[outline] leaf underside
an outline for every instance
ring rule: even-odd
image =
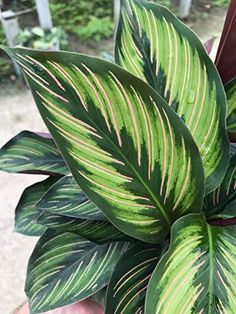
[[[82,300],[95,293],[107,285],[117,260],[128,247],[129,244],[122,242],[114,242],[102,245],[98,245],[87,240],[73,233],[61,233],[49,230],[41,237],[34,250],[29,261],[25,290],[30,302],[30,310],[34,313],[40,313]]]
[[[53,141],[53,140],[32,132],[27,131],[23,131],[16,136],[1,148],[0,153],[0,170],[13,173],[25,173],[46,174],[61,175],[68,174],[69,171],[61,155]]]
[[[236,241],[236,226],[227,227],[226,228],[209,226],[203,215],[191,214],[181,218],[173,225],[172,238],[169,250],[157,266],[152,276],[148,287],[145,308],[145,314],[153,313],[164,314],[184,313],[193,314],[199,313],[204,314],[211,314],[220,313],[231,314],[235,312],[236,296],[236,253],[235,249]]]
[[[119,67],[106,61],[74,53],[58,52],[40,52],[18,48],[6,50],[24,72],[34,96],[38,108],[48,128],[61,152],[75,179],[85,193],[104,213],[115,226],[124,232],[139,239],[149,242],[159,242],[166,236],[173,221],[182,215],[191,212],[198,212],[201,208],[204,185],[202,163],[196,146],[184,124],[159,95],[149,86]]]
[[[215,189],[220,183],[225,173],[225,165],[228,159],[228,141],[225,127],[226,101],[223,86],[216,70],[200,41],[194,33],[174,16],[169,10],[156,4],[140,0],[123,0],[121,6],[121,14],[116,39],[115,57],[117,63],[152,86],[167,102],[176,112],[185,123],[198,146],[203,163],[206,180],[206,194]]]

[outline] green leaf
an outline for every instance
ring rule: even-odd
[[[157,93],[148,85],[114,64],[95,58],[73,53],[59,52],[41,52],[18,48],[6,50],[21,67],[26,76],[39,110],[48,128],[67,163],[75,179],[85,193],[104,213],[117,228],[129,235],[148,242],[160,242],[168,233],[172,222],[183,215],[192,212],[197,212],[201,209],[204,184],[203,169],[198,150],[189,132],[183,123],[175,113]],[[37,73],[35,68],[37,63]]]
[[[49,177],[48,179],[32,185],[25,189],[20,199],[16,208],[15,217],[15,228],[16,232],[26,235],[33,236],[38,236],[42,235],[47,228],[43,226],[36,222],[36,220],[40,213],[36,206],[41,198],[50,187],[52,185],[56,182],[57,178]]]
[[[236,130],[236,78],[235,78],[225,85],[225,90],[227,98],[228,104],[227,127],[228,131],[232,131],[235,132]]]
[[[210,226],[206,221],[203,215],[191,214],[179,219],[173,226],[171,242],[169,249],[155,269],[150,281],[147,292],[145,307],[145,314],[153,313],[164,314],[180,313],[193,314],[199,313],[204,314],[210,314],[221,313],[230,314],[235,313],[236,299],[236,226],[232,226],[223,228]]]
[[[114,241],[132,241],[134,240],[114,227],[110,222],[106,221],[97,221],[87,220],[69,217],[53,214],[45,212],[37,218],[37,223],[41,224],[51,229],[57,230],[61,232],[68,232],[75,233],[91,241],[96,243],[101,244]]]
[[[71,175],[69,175],[62,178],[54,184],[42,198],[37,205],[38,209],[44,211],[70,217],[85,219],[96,220],[107,220],[100,209],[99,209],[87,198]]]
[[[121,0],[121,13],[116,42],[115,61],[133,74],[150,84],[168,103],[177,113],[185,123],[197,143],[203,162],[206,180],[206,194],[215,189],[223,179],[228,158],[228,142],[225,125],[226,107],[226,100],[223,86],[215,67],[206,52],[198,37],[186,26],[181,22],[167,9],[159,5],[150,2],[139,0]]]
[[[29,131],[23,131],[13,138],[6,144],[1,148],[0,153],[0,170],[13,173],[25,173],[48,174],[54,174],[59,175],[68,173],[68,169],[60,153],[54,143],[53,140]]]
[[[235,218],[236,216],[236,199],[234,198],[233,200],[226,205],[222,214],[218,215],[219,218],[227,219],[231,218]]]
[[[236,155],[236,144],[235,143],[231,143],[230,146],[230,157],[234,157],[232,156]]]
[[[128,248],[129,244],[122,242],[114,242],[102,245],[98,245],[87,240],[73,233],[59,233],[56,231],[47,231],[40,239],[35,248],[30,259],[28,267],[26,285],[25,290],[30,302],[30,310],[34,313],[40,313],[82,300],[95,293],[107,285],[117,260],[123,253]]]
[[[207,216],[215,215],[219,217],[223,215],[226,219],[226,211],[227,213],[227,218],[230,218],[235,217],[235,212],[233,211],[230,213],[228,206],[232,201],[236,200],[236,155],[235,155],[230,159],[230,163],[225,176],[220,186],[206,197],[204,200],[205,210]],[[232,209],[232,205],[230,208]]]
[[[142,243],[137,243],[126,251],[119,260],[114,270],[108,287],[106,301],[106,314],[120,314],[143,313],[144,309],[144,305],[147,286],[153,271],[155,268],[163,252],[163,246],[161,245],[155,246]]]

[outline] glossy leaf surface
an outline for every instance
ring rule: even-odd
[[[153,271],[162,255],[163,248],[162,245],[154,246],[142,243],[137,243],[126,251],[119,260],[115,268],[108,287],[106,301],[106,314],[126,314],[135,313],[140,314],[144,312],[144,305],[147,286]]]
[[[73,233],[59,233],[55,231],[47,231],[40,239],[35,248],[30,259],[27,274],[26,286],[25,290],[30,302],[30,308],[33,313],[40,313],[81,300],[95,293],[107,285],[117,260],[127,248],[129,244],[122,242],[114,242],[102,245],[98,245],[87,240]]]
[[[157,266],[152,276],[148,287],[145,308],[145,314],[153,313],[164,314],[164,313],[209,314],[222,313],[229,314],[234,313],[236,301],[236,226],[224,227],[215,227],[208,225],[203,215],[191,214],[181,218],[173,225],[172,238],[169,250]]]
[[[101,210],[97,208],[95,204],[94,204],[87,198],[71,175],[63,177],[54,185],[50,188],[37,205],[37,208],[40,210],[65,216],[84,219],[97,220],[106,220],[106,219]]]
[[[114,64],[98,59],[78,54],[62,52],[40,52],[17,48],[18,49],[6,49],[13,59],[20,65],[26,76],[41,114],[48,128],[64,157],[75,179],[85,193],[105,214],[117,228],[130,235],[149,242],[158,242],[166,236],[173,221],[182,215],[191,212],[199,212],[201,205],[204,185],[202,163],[196,146],[188,130],[179,118],[160,96],[148,85]],[[37,63],[37,74],[34,68]]]
[[[1,148],[0,153],[0,169],[7,172],[45,174],[58,174],[56,175],[66,174],[69,172],[67,167],[60,153],[57,148],[52,139],[42,136],[32,132],[27,131],[23,131],[13,138],[6,144]]]
[[[38,183],[34,184],[29,187],[25,189],[20,199],[16,208],[15,217],[15,231],[21,233],[25,235],[34,236],[39,236],[48,228],[36,222],[36,220],[40,213],[36,206],[36,205],[49,188],[56,182],[56,178],[52,177]]]
[[[129,241],[134,239],[126,235],[113,226],[110,222],[106,221],[99,221],[87,220],[69,217],[62,216],[45,212],[37,218],[37,222],[51,229],[57,230],[61,232],[70,232],[75,233],[91,241],[96,243],[101,244],[114,241]]]
[[[186,26],[181,22],[166,8],[150,2],[139,0],[122,0],[121,13],[116,42],[116,62],[133,74],[150,84],[168,103],[177,113],[185,123],[197,143],[203,162],[206,179],[206,194],[218,186],[223,178],[228,157],[228,142],[225,127],[226,101],[223,86],[216,69],[197,36]]]

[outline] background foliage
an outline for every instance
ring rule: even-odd
[[[93,0],[89,1],[85,0],[77,1],[79,0],[67,0],[63,1],[55,0],[50,0],[50,7],[54,25],[59,26],[70,35],[71,34],[76,36],[80,41],[93,40],[97,42],[103,39],[107,39],[112,38],[113,30],[113,1],[109,0]],[[15,11],[35,7],[35,0],[2,0],[2,7],[4,10],[11,9]],[[228,5],[229,0],[213,0],[209,1],[203,0],[195,0],[193,3],[195,10],[199,5],[208,3],[212,6],[218,6],[223,7]],[[1,77],[7,76],[13,69],[5,59],[0,54],[0,67]],[[175,1],[167,0],[152,0],[152,1],[163,5],[173,9]],[[6,44],[5,34],[0,23],[0,43],[4,45]]]

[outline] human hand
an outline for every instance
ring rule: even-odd
[[[44,313],[47,314],[104,314],[104,310],[102,306],[91,299],[87,299],[80,302],[70,305],[54,310],[46,312]],[[13,313],[15,314],[29,314],[29,308],[27,303],[26,303],[21,307]]]

